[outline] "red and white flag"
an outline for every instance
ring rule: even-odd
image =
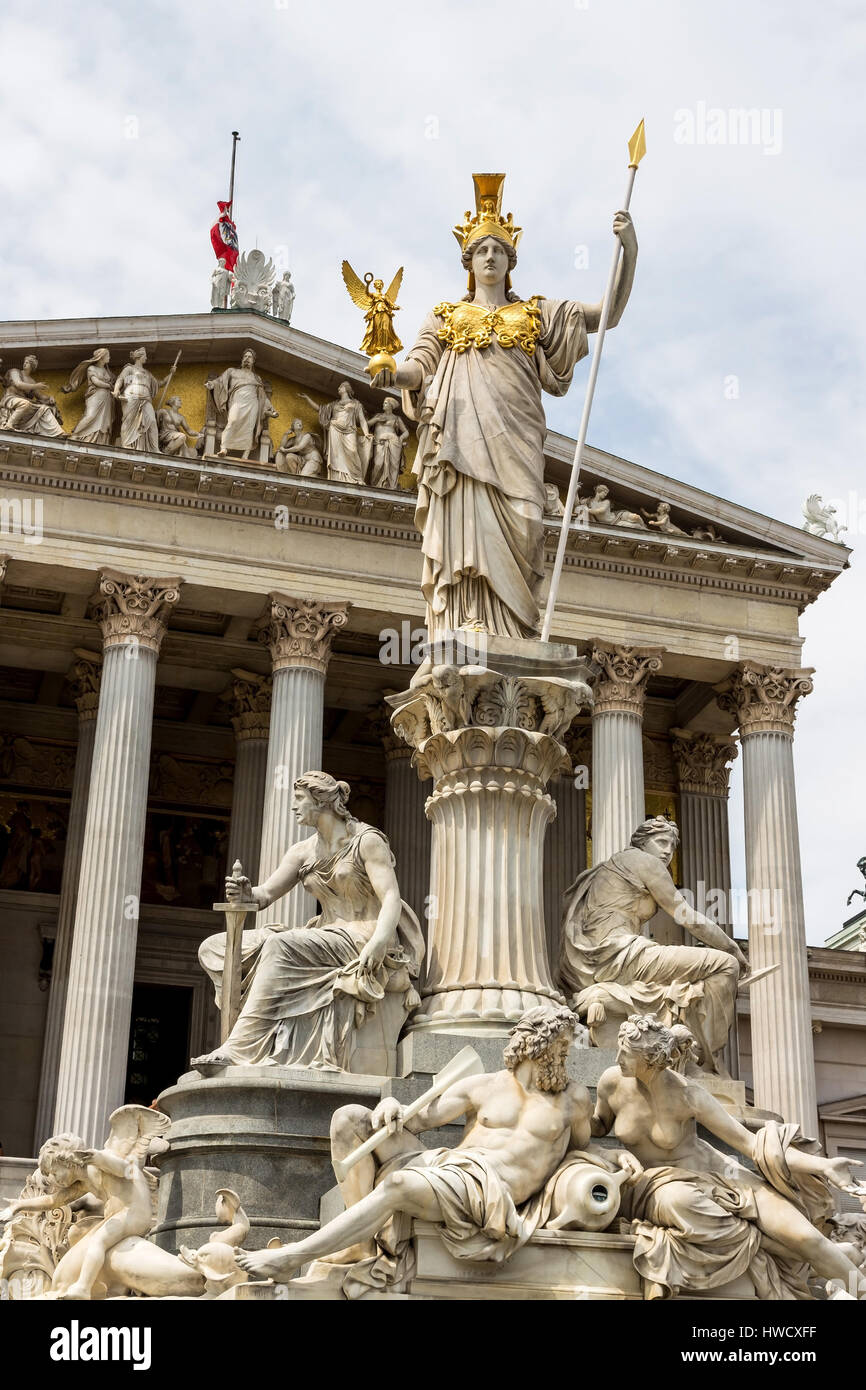
[[[218,220],[211,229],[211,242],[217,259],[224,258],[228,269],[233,271],[239,254],[239,247],[236,228],[231,216],[231,202],[218,201],[220,215]]]

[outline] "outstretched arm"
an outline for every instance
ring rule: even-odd
[[[22,1211],[43,1211],[69,1204],[86,1194],[86,1187],[81,1183],[76,1181],[65,1188],[59,1189],[52,1193],[43,1194],[38,1196],[13,1200],[7,1207],[0,1212],[0,1221],[6,1221],[11,1220],[13,1216]]]
[[[630,214],[625,211],[620,211],[615,214],[613,226],[615,234],[619,237],[623,252],[619,265],[611,304],[608,317],[608,327],[615,327],[621,318],[629,298],[634,278],[638,247],[637,240]],[[603,302],[593,305],[583,305],[587,332],[593,332],[598,330]]]
[[[641,865],[641,871],[645,885],[659,907],[668,912],[678,924],[683,925],[699,940],[710,947],[733,954],[745,973],[748,969],[748,964],[740,949],[721,927],[703,914],[692,908],[676,887],[666,866],[652,855],[646,854]]]

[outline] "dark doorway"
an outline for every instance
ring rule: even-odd
[[[133,993],[125,1102],[149,1106],[159,1093],[175,1082],[180,1074],[188,1070],[189,1038],[192,992],[191,988],[136,983]]]

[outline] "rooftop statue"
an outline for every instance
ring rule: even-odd
[[[269,302],[271,290],[276,277],[276,269],[272,260],[257,248],[239,256],[234,269],[231,297],[231,308],[262,308],[262,301],[258,300],[260,291],[265,291]]]
[[[541,393],[562,396],[568,391],[575,364],[588,352],[587,335],[598,328],[602,306],[534,295],[524,300],[510,288],[521,229],[501,211],[504,174],[475,174],[476,208],[454,230],[469,277],[468,294],[461,300],[436,303],[403,363],[394,371],[384,369],[373,378],[376,387],[402,387],[404,410],[417,424],[418,450],[413,469],[418,478],[416,523],[423,536],[422,585],[431,640],[460,628],[479,629],[504,636],[529,637],[538,631],[538,591],[543,578],[545,421]],[[630,216],[621,211],[614,217],[614,230],[624,247],[608,323],[618,324],[631,291],[638,247]]]
[[[827,537],[835,541],[839,541],[841,531],[846,530],[846,526],[841,526],[835,519],[837,509],[830,504],[825,504],[819,494],[812,494],[803,502],[802,511],[804,522],[802,529],[808,533],[821,537]]]
[[[111,357],[107,348],[100,348],[95,350],[91,357],[78,365],[72,372],[66,385],[61,388],[64,394],[74,394],[86,380],[84,414],[69,436],[72,440],[100,445],[109,445],[112,440],[114,425],[115,402],[112,392],[115,378],[108,365]]]
[[[21,368],[12,368],[5,375],[5,390],[0,401],[0,428],[23,431],[49,437],[60,438],[65,436],[57,405],[46,384],[36,381],[32,373],[39,367],[36,356],[30,355],[25,358]]]
[[[232,273],[227,267],[225,257],[220,257],[217,265],[211,275],[211,309],[224,309],[227,304],[232,284]]]
[[[850,906],[854,897],[861,897],[866,905],[866,889],[855,888],[848,896],[846,902],[846,906]],[[857,861],[857,867],[865,881],[866,879],[866,855]]]
[[[279,281],[274,285],[272,293],[272,311],[274,317],[286,323],[290,322],[295,299],[295,288],[289,271],[285,271]]]
[[[678,827],[661,816],[645,821],[633,834],[630,847],[580,874],[565,896],[560,971],[564,986],[575,992],[575,1006],[588,1023],[593,1041],[603,1046],[613,1039],[619,1019],[634,1012],[659,1012],[668,1022],[685,1023],[697,1040],[704,1069],[725,1074],[722,1055],[734,1017],[740,972],[748,973],[748,963],[733,939],[719,925],[691,907],[675,886],[668,867],[679,839]],[[662,907],[703,944],[703,948],[658,944],[643,936],[642,927]]]

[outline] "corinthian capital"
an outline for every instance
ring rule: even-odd
[[[646,686],[649,676],[661,670],[663,648],[623,646],[597,642],[592,645],[591,658],[600,673],[593,679],[594,703],[594,714],[615,711],[630,713],[642,718],[644,706]]]
[[[729,789],[730,764],[736,759],[738,752],[736,743],[729,739],[718,738],[708,733],[694,733],[674,728],[672,744],[680,791],[727,796]]]
[[[102,654],[76,648],[74,652],[75,659],[67,677],[81,720],[95,719],[97,714],[103,659]]]
[[[264,676],[239,668],[232,668],[233,679],[228,692],[228,700],[231,711],[231,720],[237,742],[246,739],[267,738],[269,733],[272,687],[272,676]]]
[[[797,702],[801,696],[811,693],[813,688],[812,669],[787,669],[744,662],[717,696],[719,705],[724,710],[735,714],[742,737],[755,733],[776,732],[792,737]]]
[[[288,667],[306,667],[324,674],[330,657],[333,634],[348,623],[349,603],[293,597],[271,593],[269,620],[260,633],[260,640],[268,644],[272,657],[274,671]]]
[[[135,644],[158,654],[170,611],[179,598],[181,580],[177,578],[155,578],[139,575],[131,575],[107,569],[100,571],[97,610],[97,614],[103,633],[104,647]]]

